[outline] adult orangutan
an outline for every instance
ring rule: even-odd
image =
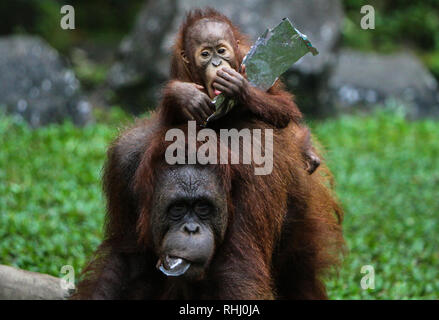
[[[227,116],[213,124],[213,128],[247,128],[247,123],[253,119],[261,120],[278,128],[285,128],[291,121],[296,124],[295,137],[302,147],[307,171],[312,174],[320,164],[320,160],[312,146],[309,130],[302,122],[302,114],[294,103],[292,95],[283,89],[282,83],[278,80],[268,93],[250,85],[245,76],[245,66],[239,71],[243,59],[250,47],[247,40],[231,22],[227,17],[212,9],[196,10],[189,13],[181,27],[174,46],[171,69],[171,80],[164,89],[162,102],[159,108],[163,122],[169,125],[181,124],[191,120],[195,120],[202,125],[209,115],[215,110],[211,100],[222,91],[227,97],[235,99],[238,103],[232,111]]]
[[[122,134],[109,150],[104,179],[104,187],[107,199],[107,209],[105,239],[98,249],[95,258],[85,270],[85,279],[80,282],[74,298],[79,299],[325,299],[327,295],[321,276],[338,263],[343,246],[341,223],[342,213],[328,186],[329,177],[321,174],[310,175],[301,167],[302,157],[300,146],[292,142],[288,131],[282,130],[274,136],[274,168],[270,176],[254,175],[252,166],[236,165],[168,165],[164,160],[164,155],[171,142],[165,142],[163,138],[168,128],[157,124],[157,118],[144,121]],[[327,171],[323,164],[319,171]]]
[[[109,150],[104,177],[104,188],[107,200],[107,212],[105,238],[92,261],[85,270],[85,278],[79,283],[75,298],[84,299],[322,299],[328,297],[321,276],[338,263],[343,246],[341,226],[342,212],[332,194],[330,173],[323,164],[317,174],[310,175],[303,168],[304,157],[311,149],[308,130],[300,124],[301,116],[290,95],[281,89],[279,82],[267,93],[251,87],[236,70],[246,49],[244,39],[226,18],[214,11],[196,11],[189,15],[179,34],[173,59],[172,81],[165,87],[163,101],[158,112],[121,135]],[[259,146],[265,152],[273,151],[273,169],[270,175],[254,175],[255,164],[245,165],[219,164],[168,165],[165,160],[165,153],[171,143],[165,139],[166,132],[173,128],[187,129],[186,119],[194,119],[201,123],[211,111],[210,101],[216,90],[222,91],[240,102],[227,116],[214,124],[216,128],[225,128],[274,130],[272,150],[261,142]],[[198,33],[208,32],[205,40],[221,38],[227,40],[221,44],[230,50],[223,51],[214,44],[210,48],[211,62],[204,67],[195,59],[193,49]],[[231,68],[218,71],[208,66],[227,64]],[[204,143],[198,141],[198,149]],[[218,76],[208,75],[217,72]]]

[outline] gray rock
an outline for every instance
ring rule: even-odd
[[[49,123],[59,122],[68,117],[77,125],[83,125],[91,120],[91,109],[89,104],[81,95],[78,81],[73,72],[67,68],[56,51],[40,38],[27,36],[11,36],[0,38],[0,110],[4,109],[9,113],[17,114],[25,119],[35,128]]]
[[[309,54],[303,58],[292,68],[292,72],[286,75],[287,82],[294,84],[300,82],[304,76],[308,84],[311,80],[316,88],[320,88],[320,82],[326,80],[321,76],[326,74],[334,59],[334,55],[340,35],[341,25],[344,17],[340,0],[275,0],[271,1],[261,0],[226,0],[222,1],[210,0],[190,0],[184,1],[164,0],[162,1],[147,1],[137,18],[136,24],[131,34],[122,41],[120,48],[120,59],[111,69],[108,80],[112,88],[116,89],[123,105],[130,105],[131,110],[138,111],[144,111],[147,106],[152,107],[156,104],[158,90],[163,83],[168,78],[171,47],[178,29],[186,12],[192,8],[201,7],[213,7],[226,15],[245,33],[254,41],[269,27],[273,27],[279,23],[282,18],[288,17],[300,31],[307,35],[313,44],[320,51],[320,55],[313,57]],[[287,81],[291,75],[298,80]]]
[[[438,84],[431,74],[413,54],[401,53],[390,55],[383,55],[372,53],[363,53],[350,50],[343,50],[340,55],[338,63],[329,81],[330,92],[338,112],[348,112],[357,109],[368,110],[376,104],[391,105],[399,105],[403,106],[408,117],[414,119],[430,116],[439,116],[439,97]]]
[[[62,300],[68,298],[71,293],[68,289],[63,289],[61,285],[61,279],[45,274],[27,271],[3,265],[0,265],[0,300]]]

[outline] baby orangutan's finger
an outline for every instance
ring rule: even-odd
[[[233,69],[225,67],[220,70],[222,70],[226,72],[233,77],[234,77],[241,80],[244,79],[242,75]]]
[[[227,87],[230,85],[230,81],[228,81],[228,80],[218,76],[214,79],[214,83],[217,83]]]
[[[187,120],[191,121],[195,120],[191,113],[186,109],[182,109],[182,112],[184,116]]]
[[[231,96],[233,95],[233,91],[230,88],[220,84],[218,82],[214,82],[213,84],[214,88],[219,90],[220,91],[225,93],[226,95]]]
[[[230,74],[223,72],[217,72],[218,76],[215,78],[220,80],[224,79],[228,82],[232,83],[237,86],[239,87],[242,83],[243,82],[239,79],[235,77],[230,75]],[[224,84],[226,83],[221,83]],[[217,81],[216,79],[215,81]]]
[[[246,68],[247,67],[243,64],[241,67],[241,73],[247,80]]]
[[[211,113],[215,111],[216,109],[214,102],[213,104],[210,98],[208,98],[210,97],[206,95],[205,98],[206,104],[208,107]]]
[[[210,99],[203,99],[201,106],[203,113],[203,119],[206,120],[212,113],[212,111],[210,107]]]

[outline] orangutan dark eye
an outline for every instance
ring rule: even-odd
[[[204,57],[208,57],[209,56],[209,52],[208,51],[204,51],[200,54]]]
[[[211,206],[208,202],[204,201],[200,201],[195,204],[194,209],[195,213],[202,219],[205,219],[209,217],[211,210]]]
[[[169,215],[170,219],[175,220],[180,220],[186,214],[187,210],[187,208],[185,204],[183,203],[174,203],[169,209]]]
[[[224,54],[226,50],[225,48],[221,48],[216,51],[220,54]]]

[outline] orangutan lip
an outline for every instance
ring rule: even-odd
[[[156,267],[167,276],[179,276],[183,274],[188,270],[192,263],[188,260],[180,257],[170,255],[166,255],[164,258],[160,258],[157,263]]]
[[[214,95],[217,96],[222,93],[221,91],[213,87],[213,83],[211,86],[213,90]]]
[[[189,260],[185,258],[180,256],[169,255],[167,256],[171,259],[179,259],[184,260],[190,262]]]

